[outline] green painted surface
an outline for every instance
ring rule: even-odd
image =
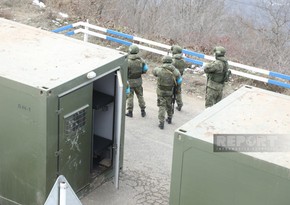
[[[242,88],[215,106],[205,111],[195,118],[184,125],[175,132],[170,193],[170,205],[240,205],[290,205],[290,197],[289,193],[290,187],[290,156],[288,152],[246,152],[242,153],[236,152],[231,153],[213,152],[213,134],[218,133],[235,133],[240,134],[245,133],[250,134],[265,133],[290,134],[290,129],[289,125],[290,121],[289,117],[290,111],[286,106],[290,100],[289,96],[282,95],[259,89],[251,88]],[[273,113],[268,114],[270,108]]]
[[[91,127],[92,123],[92,84],[90,84],[71,93],[60,98],[59,107],[61,111],[59,118],[59,148],[60,152],[59,157],[59,169],[58,173],[66,177],[74,191],[76,192],[85,186],[89,183],[90,169],[90,163],[91,147],[91,140],[92,131]]]
[[[182,141],[175,137],[172,175],[170,201],[170,205],[189,205],[193,204],[212,205],[216,204],[231,205],[242,205],[246,204],[261,205],[271,205],[275,204],[284,205],[288,205],[290,201],[290,196],[287,191],[290,190],[290,183],[289,170],[283,167],[279,166],[244,155],[242,157],[240,153],[212,153],[212,144],[208,144],[206,149],[203,149],[204,143],[186,136],[182,136]],[[283,175],[282,173],[288,173],[288,176]]]
[[[0,84],[0,95],[6,97],[0,98],[0,110],[1,114],[0,123],[1,136],[0,143],[0,205],[7,205],[21,204],[34,205],[43,204],[47,197],[58,175],[64,174],[76,192],[80,191],[87,185],[94,182],[90,176],[91,150],[91,136],[92,132],[91,127],[92,109],[91,105],[92,101],[92,84],[81,87],[60,98],[58,97],[58,93],[64,93],[69,87],[66,85],[47,92],[41,92],[37,89],[31,87],[1,79]],[[78,147],[79,151],[72,145],[72,141],[68,142],[66,134],[68,126],[64,123],[80,108],[86,109],[86,124],[84,128],[85,132],[79,135]],[[121,126],[121,146],[120,167],[123,163],[124,122]],[[113,170],[108,170],[102,177],[105,181],[106,176],[112,177]],[[58,158],[55,153],[58,151],[58,146],[62,151]],[[122,75],[126,72],[126,67],[121,67]],[[125,104],[123,99],[122,113],[125,113]],[[70,85],[77,86],[76,81],[70,82]],[[124,61],[120,58],[119,64]],[[107,67],[108,72],[112,67]],[[62,110],[59,115],[57,110]],[[77,129],[72,132],[78,133]]]
[[[0,99],[0,111],[1,115],[0,122],[1,137],[0,148],[0,192],[3,197],[22,203],[32,204],[36,202],[41,202],[46,198],[44,185],[46,184],[46,143],[45,110],[46,104],[45,97],[32,91],[30,94],[24,93],[15,88],[9,88],[4,85],[0,85],[0,95],[2,96]]]
[[[92,177],[90,173],[92,129],[92,83],[97,79],[120,70],[123,80],[126,85],[127,73],[126,54],[99,46],[20,24],[0,18],[0,27],[8,32],[0,32],[0,37],[5,40],[0,42],[0,50],[4,50],[1,55],[0,82],[0,205],[7,205],[21,204],[26,205],[38,205],[44,203],[58,175],[63,174],[74,189],[80,193],[85,185],[91,185],[95,181],[105,180],[107,176],[112,176],[113,170],[109,170],[98,180]],[[122,107],[121,142],[121,155],[120,167],[123,163],[125,97],[123,98]],[[78,122],[77,116],[84,116],[83,113],[78,113],[83,107],[85,111],[86,120],[85,126],[73,124]],[[86,76],[90,72],[96,72],[96,79],[91,79]],[[38,58],[31,60],[27,57],[36,55]],[[112,86],[112,90],[116,89],[114,84],[110,85],[106,84],[102,86]],[[123,97],[126,91],[123,87]]]

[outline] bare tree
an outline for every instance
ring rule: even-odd
[[[94,19],[101,19],[105,27],[113,27],[118,30],[123,31],[128,27],[131,34],[157,41],[162,41],[165,39],[171,39],[169,43],[178,43],[185,47],[188,47],[196,51],[209,52],[214,45],[222,45],[226,47],[230,58],[253,66],[270,68],[275,71],[281,71],[285,73],[290,73],[289,67],[290,63],[290,11],[290,4],[289,0],[264,0],[256,1],[256,4],[235,0],[130,0],[113,0],[109,1],[95,0],[50,0],[64,6],[69,6],[78,14],[82,16],[87,16],[91,15]],[[226,6],[228,2],[250,5],[253,11],[249,13],[250,18],[246,18],[244,13],[229,13]]]
[[[256,23],[255,30],[258,32],[260,40],[264,43],[260,44],[262,52],[268,60],[264,59],[267,65],[273,67],[275,70],[290,73],[289,67],[290,59],[290,53],[289,49],[290,43],[290,12],[289,14],[290,6],[290,2],[286,0],[261,0],[257,5],[257,9],[259,10],[260,18],[257,18],[261,21]]]

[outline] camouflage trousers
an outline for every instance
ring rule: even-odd
[[[143,95],[143,88],[142,86],[138,86],[136,87],[130,87],[130,92],[127,99],[127,110],[129,111],[133,111],[134,105],[134,94],[135,92],[138,100],[139,106],[141,110],[146,108],[146,107]]]
[[[216,90],[209,87],[206,87],[206,91],[205,104],[205,108],[210,107],[219,102],[222,98],[222,94],[223,90]]]
[[[181,108],[183,106],[182,97],[182,93],[180,85],[177,89],[176,96],[176,100],[177,106]]]
[[[172,96],[157,96],[157,105],[159,108],[158,116],[159,122],[163,122],[165,121],[165,117],[166,113],[169,118],[172,118],[173,114],[172,103]]]

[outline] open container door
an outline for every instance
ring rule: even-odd
[[[115,122],[115,132],[114,153],[115,157],[114,164],[114,183],[117,190],[119,187],[119,182],[120,162],[120,152],[121,132],[121,127],[122,111],[123,91],[123,84],[122,77],[120,71],[117,71],[116,88],[116,101],[115,106],[116,111]]]

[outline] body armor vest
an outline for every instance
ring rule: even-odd
[[[128,79],[136,79],[141,78],[142,72],[143,63],[141,59],[137,56],[132,54],[128,56]]]

